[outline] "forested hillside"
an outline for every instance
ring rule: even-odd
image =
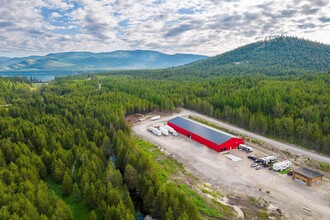
[[[175,183],[171,181],[158,164],[136,146],[136,140],[130,134],[130,129],[124,120],[124,116],[133,112],[148,112],[156,106],[153,102],[124,92],[113,90],[111,84],[105,85],[101,91],[97,90],[98,86],[98,80],[89,80],[85,79],[62,79],[51,83],[47,86],[35,90],[28,84],[16,80],[0,79],[0,96],[1,100],[0,121],[0,219],[89,219],[96,219],[97,215],[101,219],[135,219],[136,210],[135,201],[141,203],[139,211],[153,216],[160,219],[200,219],[200,213],[195,205]]]
[[[226,75],[249,74],[255,74],[257,73],[271,75],[290,75],[307,72],[330,72],[330,45],[323,44],[293,37],[280,36],[257,42],[241,47],[223,54],[180,67],[178,71],[197,74],[202,76],[205,75]]]

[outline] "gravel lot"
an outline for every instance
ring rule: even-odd
[[[237,150],[233,150],[229,153],[244,159],[240,161],[234,162],[222,155],[180,134],[176,137],[172,136],[163,136],[159,137],[147,131],[147,127],[155,123],[149,120],[145,121],[134,125],[133,130],[137,135],[165,149],[169,152],[174,154],[177,159],[184,164],[189,171],[203,180],[222,190],[225,194],[246,195],[253,196],[257,198],[261,197],[275,206],[280,208],[288,219],[330,219],[330,181],[326,178],[321,182],[319,182],[311,187],[294,180],[286,175],[282,175],[276,172],[264,168],[259,171],[249,167],[252,161],[246,158],[247,153]],[[167,117],[162,117],[160,121],[166,121],[176,116],[193,115],[197,114],[185,110],[180,113]],[[263,156],[262,152],[255,150],[254,153],[258,156]],[[311,212],[305,210],[303,207],[311,210]],[[270,194],[265,192],[270,190]]]

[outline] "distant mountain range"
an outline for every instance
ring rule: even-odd
[[[12,58],[6,57],[1,57],[0,55],[0,63],[10,59]]]
[[[278,75],[293,74],[303,72],[330,72],[330,46],[328,45],[297,38],[293,37],[277,36],[278,37],[268,38],[266,40],[253,43],[222,54],[176,68],[180,72],[187,73],[185,72],[194,73],[200,75],[229,75],[247,73],[247,74],[258,73],[272,75]]]
[[[121,50],[105,53],[77,52],[54,53],[43,56],[35,56],[15,58],[0,57],[0,71],[57,71],[55,70],[64,71],[76,70],[79,71],[107,70],[130,69],[148,69],[172,67],[186,64],[207,58],[207,56],[188,54],[179,54],[169,55],[155,51],[143,50],[135,50],[131,51]]]
[[[74,71],[81,72],[88,71],[127,70],[150,69],[163,69],[159,71],[151,71],[150,74],[162,74],[167,76],[172,75],[192,75],[205,77],[209,76],[220,75],[254,74],[281,75],[296,74],[306,72],[330,72],[330,45],[323,44],[293,37],[278,36],[276,37],[269,37],[265,40],[256,42],[213,57],[208,57],[200,55],[184,54],[179,54],[169,55],[155,51],[141,50],[126,51],[122,50],[105,53],[77,52],[55,53],[44,56],[34,56],[19,58],[12,58],[0,57],[0,72],[14,72],[33,71],[40,72],[45,71],[60,72],[67,71],[69,75]],[[145,70],[141,73],[135,72],[131,74],[145,74]],[[169,67],[175,67],[170,69],[164,69]]]

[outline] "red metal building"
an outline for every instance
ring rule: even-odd
[[[220,152],[237,148],[239,145],[244,143],[244,139],[240,138],[234,136],[209,127],[194,121],[185,118],[177,117],[169,120],[167,124],[180,133],[191,138],[192,139],[218,152]]]

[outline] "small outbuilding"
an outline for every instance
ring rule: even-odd
[[[317,172],[304,167],[302,167],[295,170],[293,170],[293,179],[297,179],[304,182],[309,186],[310,186],[314,183],[320,180],[322,181],[322,179],[324,175]]]
[[[226,151],[237,148],[240,144],[244,144],[244,139],[236,137],[230,134],[218,130],[205,125],[185,118],[180,117],[176,117],[170,120],[169,120],[167,124],[174,129],[180,133],[206,146],[218,152]]]

